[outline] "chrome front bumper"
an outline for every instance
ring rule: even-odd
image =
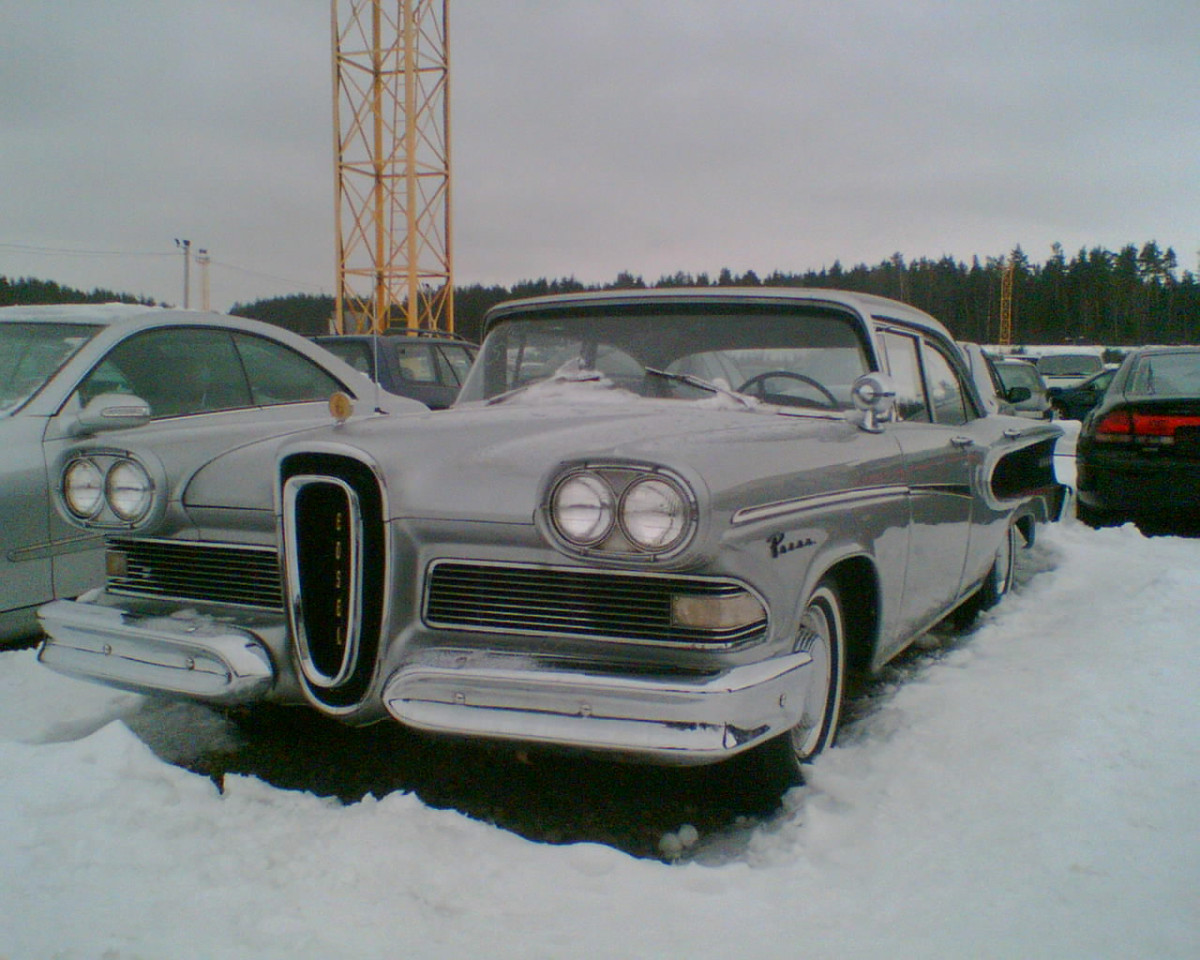
[[[133,617],[123,610],[87,602],[55,601],[39,609],[38,616],[47,635],[38,652],[38,661],[59,673],[141,693],[179,695],[226,705],[244,704],[260,700],[274,683],[275,673],[265,642],[252,632],[201,614],[149,617]]]
[[[415,728],[436,733],[507,740],[612,752],[681,765],[714,762],[741,752],[794,726],[799,721],[808,682],[804,668],[812,661],[808,654],[798,653],[697,678],[642,677],[546,666],[526,657],[441,650],[424,660],[403,666],[385,684],[383,703],[393,718]]]

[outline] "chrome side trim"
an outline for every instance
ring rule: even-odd
[[[306,474],[289,477],[283,487],[283,533],[285,557],[288,620],[295,640],[299,665],[308,682],[319,688],[334,688],[345,682],[357,665],[360,644],[362,616],[363,521],[358,495],[348,483],[336,476]],[[297,501],[307,486],[320,484],[336,486],[345,497],[349,524],[344,540],[350,555],[340,558],[347,580],[328,585],[346,604],[339,616],[345,628],[340,641],[341,656],[336,670],[331,673],[319,667],[313,652],[312,638],[306,621],[302,597],[301,542],[304,532],[297,524]]]
[[[6,559],[13,563],[31,560],[43,559],[101,548],[103,544],[103,534],[85,534],[77,536],[68,537],[13,549],[7,553]]]
[[[252,633],[207,616],[134,618],[118,609],[73,601],[55,601],[41,608],[37,614],[48,637],[39,648],[38,661],[59,673],[141,693],[180,695],[226,705],[245,704],[260,700],[272,686],[276,675],[265,644]]]
[[[731,524],[736,525],[781,517],[789,514],[831,509],[838,509],[907,497],[910,489],[903,485],[882,485],[878,486],[796,498],[743,508],[733,514]]]

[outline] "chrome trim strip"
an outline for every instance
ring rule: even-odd
[[[882,485],[875,487],[869,487],[797,498],[743,508],[732,514],[731,525],[737,525],[780,517],[788,514],[849,507],[885,500],[904,498],[910,495],[909,487],[901,485]]]
[[[37,614],[48,636],[38,650],[38,661],[56,672],[146,694],[172,693],[227,705],[244,704],[261,700],[275,682],[274,669],[265,645],[257,635],[204,615],[133,618],[120,609],[73,601],[55,601],[41,608]]]
[[[382,701],[391,715],[404,724],[431,732],[604,750],[684,764],[708,762],[739,753],[794,725],[801,715],[807,683],[804,670],[812,658],[803,652],[729,669],[704,678],[636,677],[590,671],[585,667],[558,670],[527,658],[489,654],[477,659],[443,650],[437,662],[409,663],[391,676],[385,686]]]
[[[17,562],[47,558],[90,550],[102,546],[104,538],[102,534],[86,534],[54,540],[13,549],[7,553],[6,559],[11,562]]]
[[[358,496],[353,488],[339,477],[328,475],[299,474],[288,478],[284,485],[283,533],[286,577],[286,609],[290,628],[295,639],[298,661],[304,677],[316,687],[330,689],[344,683],[352,673],[357,663],[361,636],[363,545],[363,518]],[[305,487],[316,484],[337,486],[346,498],[350,525],[347,535],[350,554],[348,566],[350,582],[339,590],[350,605],[343,615],[346,626],[341,660],[335,673],[327,675],[315,662],[304,616],[299,557],[299,534],[296,522],[296,502]]]

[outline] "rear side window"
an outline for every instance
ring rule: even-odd
[[[326,401],[333,393],[346,389],[332,375],[307,357],[282,344],[249,334],[237,332],[233,335],[247,375],[254,404],[264,406],[286,403],[312,401]]]
[[[935,343],[917,336],[896,330],[881,330],[879,336],[888,370],[896,389],[896,409],[899,420],[910,422],[932,422],[956,425],[966,423],[973,415],[973,404],[968,400],[966,389],[956,367]]]
[[[403,343],[396,346],[397,365],[402,379],[418,383],[435,384],[439,382],[431,345]]]
[[[970,417],[963,385],[953,365],[943,353],[931,344],[926,341],[924,353],[926,379],[929,396],[934,412],[934,422],[949,424],[965,424]]]

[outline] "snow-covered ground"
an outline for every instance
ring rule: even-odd
[[[598,844],[542,845],[398,793],[348,805],[230,775],[221,794],[210,780],[162,762],[120,721],[142,709],[141,698],[59,677],[35,665],[33,650],[0,652],[0,959],[81,960],[468,958],[1022,958],[1196,958],[1200,945],[1200,539],[1145,538],[1132,526],[1096,532],[1068,522],[1044,531],[1017,589],[972,632],[925,658],[823,757],[773,821],[718,836],[696,836],[684,823],[663,840],[684,852],[674,863],[640,860]]]

